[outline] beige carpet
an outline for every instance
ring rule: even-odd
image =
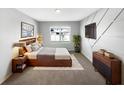
[[[84,70],[84,69],[78,61],[73,54],[71,55],[72,61],[72,67],[34,67],[33,70]]]
[[[105,84],[105,80],[99,73],[94,71],[94,67],[92,66],[91,62],[90,62],[84,57],[80,54],[76,53],[74,53],[74,55],[75,57],[82,66],[85,69],[83,70],[33,70],[34,67],[29,67],[25,69],[23,73],[15,73],[7,80],[2,84],[4,85],[98,85]]]

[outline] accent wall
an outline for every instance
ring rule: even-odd
[[[124,85],[124,10],[120,8],[111,8],[113,9],[109,8],[111,9],[101,9],[87,17],[80,22],[80,32],[82,40],[81,45],[82,49],[81,50],[82,54],[85,56],[92,62],[92,52],[95,51],[96,51],[100,49],[104,49],[115,54],[116,55],[122,60],[122,82]],[[92,23],[95,22],[96,22],[97,26],[97,39],[93,39],[85,38],[85,25]]]

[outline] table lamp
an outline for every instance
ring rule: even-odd
[[[19,57],[20,57],[24,56],[23,49],[24,46],[26,46],[26,43],[24,42],[16,42],[15,44],[14,42],[14,47],[19,47]]]

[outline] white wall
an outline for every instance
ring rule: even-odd
[[[40,22],[39,26],[40,30],[39,33],[42,33],[43,37],[43,42],[44,46],[49,47],[64,47],[71,51],[74,50],[72,40],[72,36],[75,34],[79,34],[80,30],[80,22],[79,21],[75,21],[65,22],[66,21],[62,22],[55,22],[49,21],[51,22]],[[50,30],[49,32],[50,26],[71,26],[71,42],[56,42],[50,41]]]
[[[117,19],[107,31],[95,45],[92,49],[91,46],[94,44],[95,40],[91,39],[89,39],[85,38],[85,30],[84,26],[90,23],[95,22],[97,23],[95,24],[99,24],[98,23],[107,9],[102,9],[97,12],[92,14],[86,18],[81,21],[80,24],[80,28],[81,32],[80,32],[82,39],[82,54],[84,54],[92,63],[92,52],[102,48],[103,49],[105,49],[113,53],[119,57],[122,61],[123,65],[122,63],[122,82],[124,85],[124,10],[121,14]],[[113,8],[115,9],[109,9],[106,14],[102,20],[99,25],[97,25],[97,40],[98,38],[101,34],[108,26],[113,20],[121,10],[121,9],[117,8],[119,9]]]
[[[21,21],[22,21],[33,24],[34,26],[35,24],[35,35],[37,35],[37,31],[38,29],[37,27],[38,23],[36,21],[29,17],[23,14],[15,9],[2,9],[1,7],[0,12],[0,83],[2,83],[10,74],[11,76],[12,71],[11,66],[12,61],[11,63],[12,58],[13,46],[12,48],[13,43],[19,40],[21,35]]]

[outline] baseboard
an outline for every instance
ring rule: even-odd
[[[6,80],[13,74],[11,73],[5,77],[4,78],[0,80],[0,84],[1,84]]]
[[[88,61],[92,63],[82,52],[81,51],[81,55],[85,57]]]

